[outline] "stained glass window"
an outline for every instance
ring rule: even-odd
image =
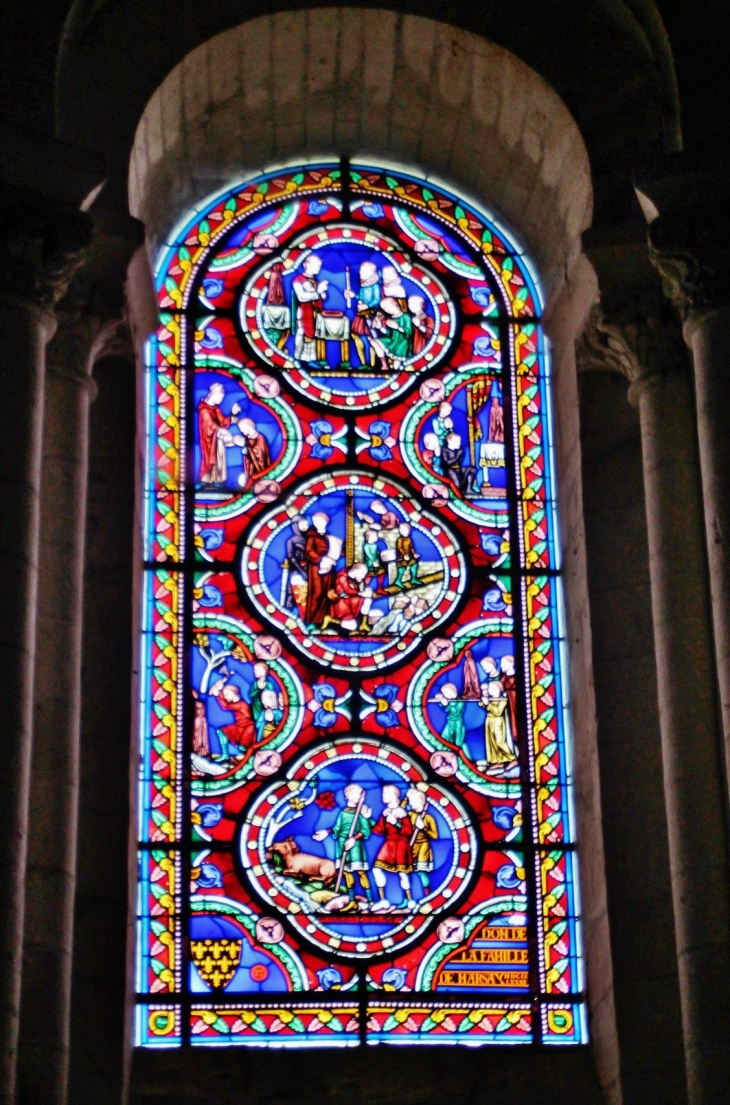
[[[571,1044],[586,1041],[559,553],[551,440],[549,361],[540,321],[540,296],[528,262],[507,232],[474,205],[406,172],[344,162],[273,171],[204,202],[179,226],[158,258],[159,325],[148,352],[139,809],[139,867],[136,1038],[139,1045],[366,1046],[372,1044]]]

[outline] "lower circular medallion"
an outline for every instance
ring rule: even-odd
[[[240,858],[251,885],[271,910],[286,918],[303,938],[325,953],[362,958],[393,952],[421,938],[430,922],[448,909],[465,893],[477,860],[476,838],[466,808],[440,785],[429,782],[423,770],[398,749],[367,738],[348,738],[309,751],[289,769],[286,778],[259,792],[242,825],[239,840]]]
[[[420,645],[424,633],[436,627],[452,613],[465,587],[465,563],[455,537],[440,520],[423,510],[407,491],[392,481],[363,472],[344,472],[312,479],[258,522],[242,551],[241,577],[245,590],[263,616],[286,634],[288,642],[308,657],[334,669],[372,671],[396,662]]]

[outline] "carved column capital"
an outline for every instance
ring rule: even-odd
[[[134,348],[127,316],[125,292],[126,265],[115,256],[98,258],[93,256],[74,281],[68,293],[57,306],[58,331],[47,352],[47,371],[49,375],[89,389],[93,396],[96,390],[92,375],[96,362],[111,357],[134,362]],[[104,251],[104,240],[97,239],[93,252]]]
[[[657,380],[670,373],[688,371],[688,360],[679,324],[671,314],[650,310],[638,303],[632,305],[632,309],[607,313],[599,301],[592,307],[586,327],[576,346],[576,357],[579,371],[610,371],[623,375],[630,383],[630,398],[633,402],[643,388],[652,380]]]
[[[135,354],[133,338],[126,311],[122,318],[110,318],[101,325],[91,346],[90,359],[91,366],[102,360],[111,359],[134,362]]]
[[[92,239],[92,223],[89,216],[71,205],[52,201],[29,192],[12,189],[0,191],[0,245],[2,249],[2,262],[0,266],[0,297],[31,305],[49,314],[66,292],[76,272],[85,262]]]
[[[632,381],[640,374],[640,366],[631,342],[625,336],[621,327],[607,321],[600,303],[595,303],[591,309],[586,326],[576,345],[576,355],[579,371],[611,371],[624,376],[627,380]]]
[[[730,217],[725,209],[709,210],[706,206],[694,205],[656,217],[648,226],[649,257],[661,275],[664,293],[679,311],[683,321],[693,314],[705,314],[730,305]]]

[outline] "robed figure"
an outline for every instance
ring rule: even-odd
[[[240,420],[238,426],[244,440],[243,455],[246,476],[248,481],[253,480],[269,470],[271,466],[271,456],[268,442],[264,435],[258,431],[252,419],[245,418]]]
[[[328,592],[334,588],[336,583],[336,574],[333,566],[321,572],[322,561],[326,558],[328,563],[329,537],[324,531],[327,521],[326,516],[315,515],[312,520],[315,528],[308,530],[305,537],[304,557],[307,565],[307,592],[305,620],[308,624],[320,626],[329,612],[329,603]],[[322,523],[320,517],[326,519]]]
[[[200,450],[201,450],[200,479],[201,483],[224,483],[227,475],[226,446],[233,443],[227,429],[240,410],[238,403],[233,405],[231,416],[223,415],[220,406],[225,394],[223,386],[218,383],[213,383],[206,397],[200,402],[198,410]]]
[[[504,427],[503,408],[497,396],[492,396],[489,417],[488,442],[504,443]]]

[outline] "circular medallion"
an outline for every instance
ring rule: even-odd
[[[452,776],[491,797],[517,797],[520,791],[520,779],[514,637],[478,621],[464,627],[452,636],[452,649],[433,656],[418,669],[409,686],[406,707],[411,731],[429,752],[432,769],[443,777]]]
[[[281,752],[296,739],[304,719],[304,692],[297,673],[277,651],[261,648],[272,638],[255,636],[245,630],[239,621],[223,614],[199,613],[194,615],[190,666],[194,712],[191,764],[192,777],[191,790],[197,796],[210,796],[228,793],[256,775],[265,776],[275,773],[282,764]]]
[[[292,471],[301,453],[301,432],[297,416],[276,390],[262,391],[253,370],[222,365],[209,358],[195,374],[195,384],[194,462],[196,478],[195,515],[197,522],[223,520],[247,511],[258,502],[268,502],[278,495],[279,481]]]
[[[288,772],[286,778],[258,794],[242,825],[239,842],[240,858],[250,883],[271,910],[287,918],[302,937],[323,952],[363,958],[390,952],[418,940],[427,925],[463,896],[477,861],[476,839],[466,808],[440,785],[428,782],[424,772],[398,749],[367,738],[349,738],[308,751]]]
[[[294,494],[258,521],[241,554],[241,579],[246,592],[265,619],[282,630],[298,651],[328,667],[340,670],[376,670],[401,659],[420,645],[424,633],[436,627],[452,613],[465,586],[465,565],[455,537],[440,520],[421,509],[408,492],[394,482],[368,473],[343,472],[309,480]]]
[[[455,331],[455,311],[439,278],[379,231],[358,225],[338,224],[314,228],[296,239],[291,245],[268,257],[244,287],[239,306],[240,323],[254,351],[269,364],[283,370],[292,385],[305,395],[332,405],[360,408],[376,406],[403,392],[418,373],[434,367],[447,352]]]
[[[449,374],[438,389],[430,389],[430,380],[421,387],[418,399],[407,412],[402,423],[400,439],[402,455],[411,474],[423,485],[425,497],[433,502],[447,503],[455,514],[477,525],[507,531],[508,523],[504,412],[501,378],[480,366],[463,366],[458,373]]]

